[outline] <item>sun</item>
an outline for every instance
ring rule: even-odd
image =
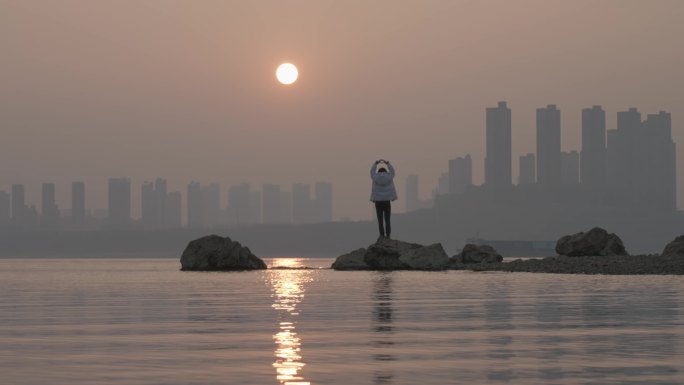
[[[276,77],[279,82],[285,85],[289,85],[294,83],[298,77],[298,71],[295,65],[291,63],[284,63],[277,67],[276,73]]]

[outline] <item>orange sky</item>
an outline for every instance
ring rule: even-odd
[[[166,176],[172,189],[184,191],[188,181],[221,182],[225,187],[245,181],[259,188],[262,183],[333,181],[336,217],[370,218],[368,167],[375,158],[391,159],[397,167],[401,200],[405,175],[419,173],[425,199],[450,158],[472,153],[476,184],[482,181],[484,150],[484,110],[506,99],[513,111],[514,177],[517,173],[517,156],[534,150],[535,108],[554,102],[562,111],[563,149],[580,149],[580,109],[601,103],[607,111],[609,129],[615,127],[615,113],[635,105],[645,114],[665,110],[673,113],[673,135],[680,148],[678,170],[684,170],[684,130],[679,122],[684,113],[684,22],[683,1],[250,1],[19,1],[0,2],[0,189],[9,190],[11,183],[27,183],[28,201],[38,204],[41,181],[57,182],[60,207],[69,208],[69,182],[82,179],[87,183],[89,208],[105,207],[106,178],[114,176],[131,176],[135,203],[142,181]],[[295,86],[285,87],[275,81],[274,70],[284,60],[297,64],[301,75]],[[680,208],[684,202],[684,179],[679,171]]]

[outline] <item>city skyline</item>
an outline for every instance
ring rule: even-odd
[[[659,202],[657,206],[669,210],[677,209],[676,143],[672,141],[671,114],[662,110],[655,114],[647,114],[645,120],[636,106],[617,112],[617,129],[606,129],[606,113],[600,104],[582,110],[582,144],[578,150],[562,151],[561,111],[554,103],[536,109],[537,152],[518,156],[518,175],[514,178],[513,172],[514,156],[512,152],[512,111],[506,101],[499,101],[496,107],[485,107],[485,143],[488,156],[483,159],[485,174],[484,186],[501,189],[507,186],[532,184],[549,187],[564,185],[580,185],[597,193],[608,193],[626,205]],[[211,227],[221,225],[243,225],[267,223],[298,224],[328,222],[341,219],[368,219],[353,218],[346,213],[333,214],[332,184],[328,182],[315,182],[313,195],[309,184],[292,182],[290,192],[280,190],[280,185],[264,183],[261,189],[252,191],[249,182],[229,186],[227,194],[221,194],[221,183],[204,184],[192,181],[188,184],[185,196],[179,191],[168,192],[166,178],[156,178],[155,182],[142,182],[139,204],[133,201],[130,178],[109,178],[106,222],[111,226],[125,226],[138,219],[142,228],[186,227]],[[468,187],[477,185],[473,180],[473,161],[470,153],[446,161],[447,165],[427,199],[421,192],[418,174],[410,174],[404,178],[405,202],[399,212],[408,212],[431,207],[438,195],[463,194]],[[47,226],[54,225],[59,216],[55,183],[42,183],[41,208],[26,202],[25,185],[12,184],[9,212],[21,212],[20,219],[6,222],[21,226],[27,221]],[[85,208],[85,185],[81,182],[72,182],[71,202],[79,214]],[[0,204],[7,205],[7,193],[1,190]],[[77,217],[73,223],[83,221]],[[0,208],[0,214],[7,210]],[[18,200],[11,199],[14,194]]]

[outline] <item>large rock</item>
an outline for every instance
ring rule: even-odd
[[[244,270],[267,269],[266,264],[252,253],[247,247],[244,247],[238,242],[233,241],[229,238],[216,235],[209,235],[189,242],[181,257],[181,270],[214,271],[229,271]]]
[[[684,234],[676,238],[671,242],[667,244],[662,253],[662,256],[667,257],[684,257]]]
[[[424,246],[418,244],[410,243],[382,237],[369,247],[364,257],[365,262],[372,270],[406,270],[411,268],[406,263],[400,260],[401,254],[413,249],[418,249]]]
[[[413,270],[444,270],[449,266],[450,260],[440,243],[436,243],[431,245],[418,248],[412,248],[400,253],[399,260]]]
[[[345,254],[337,258],[331,267],[335,270],[368,270],[371,268],[364,262],[364,257],[367,251],[365,248],[361,248],[346,254]]]
[[[447,268],[450,260],[440,244],[435,244],[428,246],[385,238],[381,238],[366,249],[360,249],[338,257],[331,267],[336,270],[443,270]]]
[[[463,264],[486,263],[494,263],[501,262],[503,258],[494,248],[488,245],[484,245],[466,244],[460,253],[453,257],[454,262]]]
[[[620,238],[616,235],[598,227],[596,227],[587,232],[582,232],[562,237],[557,241],[556,248],[556,252],[560,255],[575,257],[582,256],[617,256],[628,255]]]

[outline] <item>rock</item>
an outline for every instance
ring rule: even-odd
[[[332,265],[331,268],[335,270],[368,270],[371,268],[364,262],[364,257],[367,251],[365,248],[361,248],[338,257]]]
[[[336,270],[444,270],[449,267],[450,261],[441,244],[435,244],[427,246],[384,238],[380,239],[366,249],[359,249],[347,254],[338,257],[331,267]]]
[[[453,257],[453,261],[458,264],[488,263],[497,263],[502,261],[503,257],[492,247],[488,245],[484,245],[466,244],[460,253]]]
[[[242,246],[239,242],[232,241],[230,238],[216,235],[209,235],[189,242],[181,257],[181,270],[212,271],[226,271],[245,270],[266,269],[267,267],[263,261],[251,253],[250,249]]]
[[[616,235],[596,226],[586,233],[582,232],[562,237],[557,241],[556,250],[558,254],[572,257],[585,256],[605,256],[628,255],[620,238]]]
[[[662,253],[662,256],[667,257],[684,257],[684,235],[682,235],[677,237],[671,242],[667,244]]]
[[[378,241],[369,247],[364,257],[365,262],[372,270],[403,270],[410,269],[409,265],[400,260],[400,255],[410,250],[423,247],[422,245],[404,242],[387,238],[379,238]]]
[[[448,256],[439,242],[431,245],[423,247],[408,250],[400,254],[399,260],[405,264],[411,269],[418,270],[444,270],[449,266],[450,261]]]

